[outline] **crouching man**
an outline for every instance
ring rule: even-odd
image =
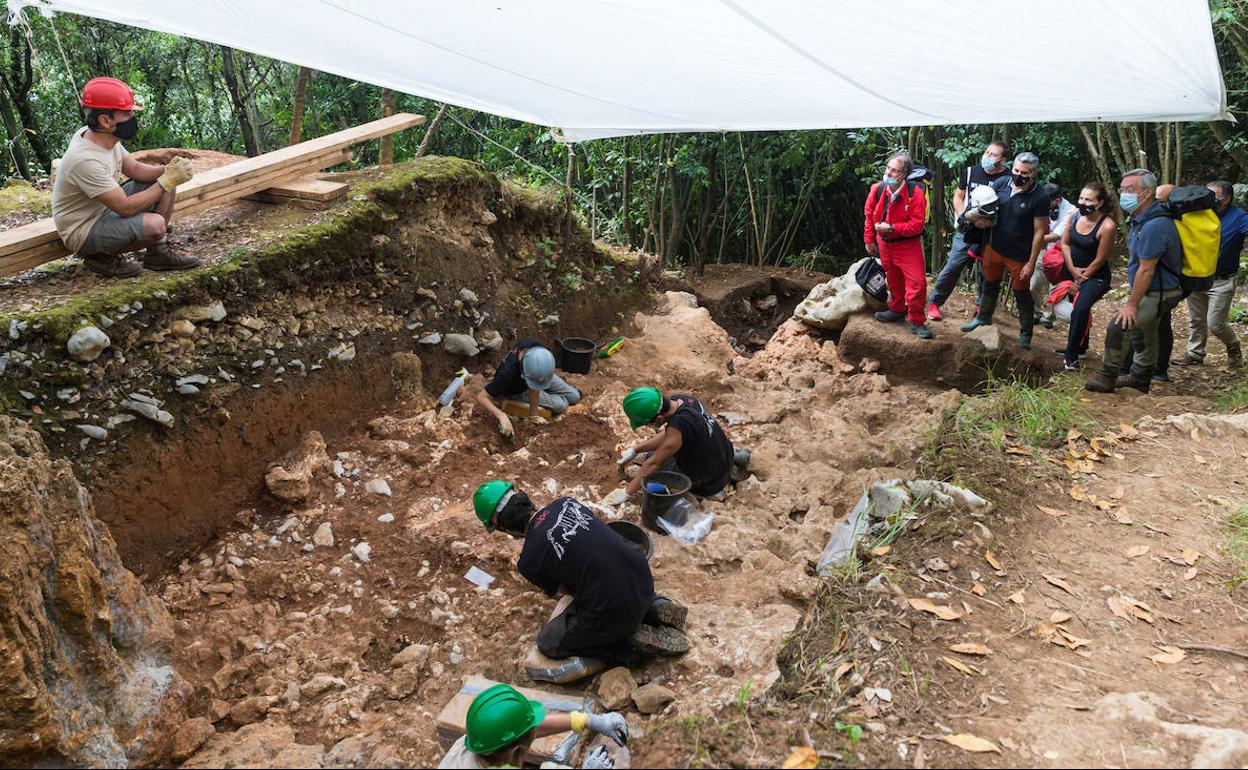
[[[587,731],[608,737],[622,747],[628,740],[628,724],[620,713],[590,714],[581,711],[549,715],[542,703],[526,699],[519,691],[507,684],[496,684],[484,690],[472,701],[466,716],[466,732],[451,747],[437,767],[448,770],[474,770],[498,767],[522,767],[534,739],[569,731],[581,733]],[[582,767],[601,770],[609,770],[614,766],[605,747],[599,746],[587,754]]]
[[[525,541],[516,567],[523,577],[553,598],[562,596],[554,615],[539,632],[536,642],[541,653],[551,658],[585,657],[599,659],[612,666],[632,663],[639,654],[684,654],[690,645],[682,630],[688,610],[675,602],[655,595],[652,575],[642,550],[597,519],[589,508],[573,498],[561,497],[539,510],[514,483],[496,480],[484,483],[474,492],[473,509],[488,531],[498,530]]]
[[[133,158],[121,143],[134,138],[138,130],[134,93],[124,82],[111,78],[96,78],[85,84],[80,102],[87,109],[86,126],[76,131],[58,165],[52,198],[53,219],[58,233],[68,248],[83,258],[84,264],[91,271],[107,277],[123,278],[137,275],[143,267],[156,271],[189,269],[198,265],[198,259],[173,253],[165,237],[174,208],[176,186],[193,178],[189,161],[178,157],[165,166],[141,163]],[[146,248],[142,264],[123,255]],[[121,174],[129,179],[124,186],[117,183]]]
[[[567,383],[555,373],[554,355],[535,338],[524,338],[509,350],[497,367],[494,377],[477,396],[476,403],[498,421],[499,431],[507,438],[514,438],[514,428],[509,416],[496,402],[506,405],[509,401],[520,407],[527,405],[529,419],[537,420],[543,409],[553,416],[561,414],[582,399],[581,392]]]

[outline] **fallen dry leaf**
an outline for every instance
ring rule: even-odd
[[[1051,584],[1063,590],[1069,594],[1074,595],[1073,589],[1061,578],[1057,576],[1044,573],[1042,573],[1042,577]]]
[[[987,551],[985,554],[986,561],[997,571],[1003,571],[1002,566],[991,551]]]
[[[981,643],[969,642],[952,644],[949,649],[954,652],[969,655],[986,656],[991,654],[991,650]]]
[[[980,582],[975,582],[970,590],[972,594],[982,597],[982,596],[986,595],[986,589]]]
[[[851,670],[854,666],[854,664],[850,662],[843,663],[835,670],[833,678],[834,682],[838,680]]]
[[[782,764],[783,770],[809,770],[817,767],[820,759],[818,752],[813,748],[804,746],[800,746],[794,750]]]
[[[1115,500],[1119,500],[1123,498],[1125,494],[1125,487],[1121,485],[1115,488],[1110,494],[1110,498]]]
[[[1071,619],[1072,615],[1064,611],[1058,610],[1054,610],[1050,617],[1048,622],[1055,625],[1058,624],[1063,623]]]
[[[1176,664],[1186,657],[1186,653],[1182,650],[1178,648],[1170,646],[1161,646],[1162,651],[1147,657],[1157,664],[1171,665]]]
[[[1150,550],[1150,546],[1146,545],[1138,545],[1130,548],[1126,551],[1126,556],[1129,558],[1135,558],[1144,555]]]
[[[1139,433],[1137,429],[1124,423],[1120,423],[1120,434],[1123,438],[1130,439],[1138,438]]]
[[[945,742],[969,752],[992,752],[1001,753],[1000,748],[990,741],[971,734],[958,733],[958,734],[945,735],[941,738]]]
[[[1107,603],[1112,613],[1116,616],[1129,620],[1134,620],[1134,616],[1126,605],[1117,597],[1112,596],[1107,599]]]
[[[890,545],[881,545],[871,550],[871,555],[876,556],[882,556],[887,554],[892,550]]]
[[[1091,640],[1076,637],[1069,632],[1062,626],[1057,626],[1056,630],[1060,636],[1060,641],[1058,636],[1053,637],[1050,641],[1063,645],[1073,650],[1090,644]]]
[[[1192,428],[1190,435],[1192,440],[1196,442],[1200,442],[1201,440],[1198,428]]]
[[[969,667],[955,659],[946,656],[942,656],[942,660],[955,669],[969,676],[975,674]]]
[[[1069,512],[1058,509],[1051,508],[1037,504],[1036,506],[1039,511],[1053,517],[1063,517],[1069,515]]]
[[[1109,512],[1116,505],[1111,501],[1101,499],[1103,500],[1095,500],[1096,507],[1103,511]]]
[[[1008,597],[1008,601],[1012,602],[1019,605],[1023,604],[1025,600],[1024,593],[1024,589],[1020,589],[1020,590],[1013,594]]]
[[[925,598],[914,598],[907,600],[913,609],[930,613],[943,620],[952,621],[960,619],[962,615],[951,607],[942,605],[937,605]]]
[[[1201,464],[1207,464],[1207,459],[1200,455],[1194,455],[1193,458],[1195,461]]]
[[[1070,489],[1069,494],[1072,499],[1082,502],[1087,500],[1086,490],[1081,485],[1075,485]]]
[[[1189,547],[1183,549],[1181,556],[1182,560],[1189,566],[1193,566],[1201,556],[1200,552]]]
[[[1190,567],[1185,573],[1183,577],[1185,581],[1191,580],[1195,578],[1197,574],[1197,569],[1194,567]]]
[[[1117,523],[1127,525],[1133,524],[1133,520],[1128,513],[1126,508],[1124,507],[1110,513]]]
[[[1033,455],[1033,451],[1031,447],[1026,447],[1008,446],[1004,451],[1008,454],[1031,456]]]

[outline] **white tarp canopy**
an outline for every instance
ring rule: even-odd
[[[435,100],[561,129],[570,140],[655,132],[796,129],[1091,120],[1140,121],[1203,120],[1229,117],[1206,0],[1149,0],[1133,3],[1099,0],[505,0],[7,0],[12,13],[26,6],[74,13],[221,44]]]

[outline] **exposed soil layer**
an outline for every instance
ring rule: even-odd
[[[794,309],[816,285],[830,279],[828,275],[791,268],[759,268],[742,265],[707,265],[703,275],[689,276],[693,291],[700,305],[707,308],[716,322],[727,331],[739,350],[752,352],[764,346],[778,326],[791,317]]]

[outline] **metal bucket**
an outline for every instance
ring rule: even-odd
[[[642,485],[642,503],[641,517],[644,525],[654,531],[666,534],[657,523],[657,519],[662,518],[674,525],[679,526],[684,525],[687,514],[687,507],[676,505],[691,489],[691,480],[685,475],[676,471],[658,471],[644,478]],[[652,492],[649,487],[653,484],[660,484],[667,488],[667,492]]]
[[[653,551],[653,544],[648,534],[639,526],[631,522],[618,520],[608,522],[607,526],[627,540],[639,546],[648,561]]]
[[[593,340],[571,337],[560,340],[561,350],[561,369],[565,372],[584,375],[589,373],[596,347]]]

